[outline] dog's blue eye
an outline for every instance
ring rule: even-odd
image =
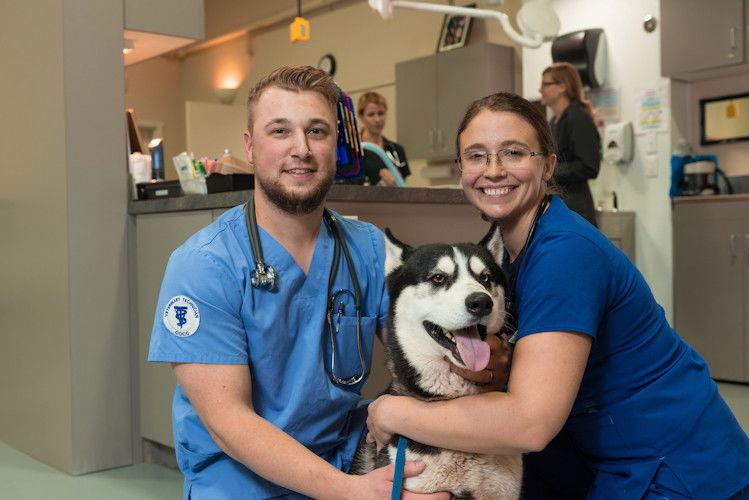
[[[437,273],[437,274],[432,275],[430,278],[431,281],[436,284],[443,284],[446,278],[444,274]]]

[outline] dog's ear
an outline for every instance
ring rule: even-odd
[[[385,248],[386,252],[385,265],[385,276],[389,275],[394,270],[402,265],[404,260],[405,256],[412,248],[404,243],[395,238],[389,228],[385,228]]]
[[[503,257],[504,245],[500,226],[495,221],[491,226],[488,232],[478,244],[486,247],[494,258],[497,264],[501,266]]]

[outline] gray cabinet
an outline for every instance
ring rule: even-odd
[[[615,245],[625,253],[634,264],[635,261],[635,212],[603,211],[596,211],[596,217],[599,230]]]
[[[169,363],[152,363],[147,361],[148,350],[156,305],[166,264],[171,253],[195,232],[211,223],[214,217],[212,209],[203,211],[145,214],[136,216],[136,287],[138,356],[137,367],[139,376],[140,436],[149,440],[169,446],[173,446],[171,423],[171,408],[176,382]]]
[[[749,382],[749,199],[740,200],[679,202],[674,204],[673,219],[674,286],[674,325],[679,334],[705,358],[715,379]]]
[[[481,43],[396,64],[396,89],[398,142],[404,145],[410,159],[445,160],[455,156],[455,137],[459,123],[468,105],[473,101],[496,91],[515,91],[515,57],[513,48],[487,43]]]
[[[126,30],[130,30],[176,36],[196,40],[203,40],[205,31],[204,12],[204,0],[124,0],[124,26]]]
[[[742,64],[747,61],[747,43],[745,10],[749,2],[745,0],[722,0],[718,1],[698,0],[661,0],[661,56],[662,75],[671,77]]]

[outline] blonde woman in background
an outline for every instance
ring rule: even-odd
[[[357,106],[357,113],[359,120],[361,137],[362,141],[371,143],[383,149],[400,173],[404,180],[410,173],[405,151],[401,145],[384,137],[383,132],[387,117],[387,100],[377,92],[366,92],[359,98]],[[395,178],[377,155],[370,151],[365,151],[363,160],[365,173],[370,185],[377,185],[396,186]]]
[[[595,179],[599,172],[601,156],[600,138],[593,119],[593,112],[590,104],[584,97],[582,82],[576,69],[569,63],[560,62],[552,64],[543,71],[540,89],[541,103],[549,107],[554,115],[549,123],[556,143],[558,161],[553,180],[560,189],[563,200],[570,209],[578,213],[595,226],[596,224],[594,203],[588,183],[588,179]]]

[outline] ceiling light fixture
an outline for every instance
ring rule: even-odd
[[[123,46],[123,51],[122,49],[123,54],[127,54],[133,51],[134,49],[134,41],[131,39],[124,39]]]

